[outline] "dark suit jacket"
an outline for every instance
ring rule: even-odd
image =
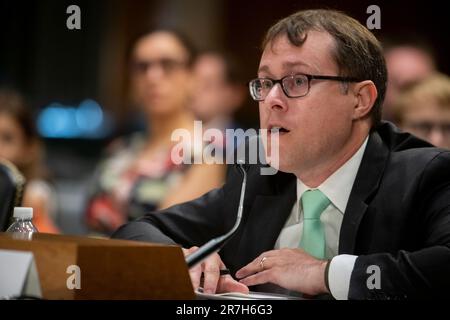
[[[437,149],[409,134],[400,132],[391,124],[384,122],[371,134],[349,200],[340,231],[339,254],[349,254],[358,255],[351,278],[349,294],[349,299],[391,299],[450,297],[450,152]],[[151,213],[122,227],[115,233],[114,237],[136,240],[179,244],[185,247],[200,246],[212,238],[226,233],[235,222],[242,178],[237,166],[229,170],[226,183],[222,188],[214,190],[193,201],[178,205],[160,212]],[[249,171],[242,224],[235,235],[219,253],[224,262],[233,273],[263,252],[272,249],[290,213],[296,198],[296,179],[294,175],[280,172],[272,176],[261,176],[259,166],[253,165]],[[368,273],[368,268],[371,264],[380,267],[381,289],[370,289],[366,283],[373,271]]]

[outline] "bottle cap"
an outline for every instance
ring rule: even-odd
[[[13,216],[14,218],[25,219],[32,219],[33,217],[33,208],[27,207],[15,207],[14,210]]]

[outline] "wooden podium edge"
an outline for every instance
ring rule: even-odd
[[[65,236],[45,234],[34,234],[32,240],[15,240],[11,234],[0,233],[0,249],[30,251],[34,254],[43,293],[44,299],[76,299],[89,300],[93,299],[110,300],[186,300],[195,299],[195,294],[190,279],[189,273],[181,247],[170,245],[111,239],[99,239],[76,236]],[[67,272],[70,266],[79,267],[79,276],[80,289],[76,288],[77,280],[74,273]]]

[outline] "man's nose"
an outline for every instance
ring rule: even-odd
[[[151,65],[153,66],[149,66],[145,72],[145,77],[147,81],[152,82],[158,81],[163,78],[163,77],[165,74],[163,68],[159,65]]]
[[[287,97],[284,92],[282,88],[280,83],[276,83],[270,90],[264,102],[270,109],[275,110],[283,111],[287,111],[287,105],[286,101]]]

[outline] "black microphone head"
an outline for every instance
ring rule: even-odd
[[[275,169],[278,167],[279,156],[278,143],[274,143],[274,141],[271,136],[272,147],[272,151],[275,154],[266,155],[265,144],[267,141],[268,137],[255,134],[250,136],[246,136],[243,142],[236,148],[235,155],[236,164],[237,164],[244,170],[248,172],[250,165],[258,165],[260,168],[260,175],[273,175],[277,173],[279,169]],[[271,162],[270,166],[266,156],[271,158]],[[264,132],[260,134],[264,135]],[[274,147],[275,144],[278,147]]]
[[[248,169],[249,165],[264,164],[265,157],[264,154],[264,147],[260,138],[256,133],[255,135],[247,136],[244,138],[242,143],[236,148],[235,153],[235,163]]]

